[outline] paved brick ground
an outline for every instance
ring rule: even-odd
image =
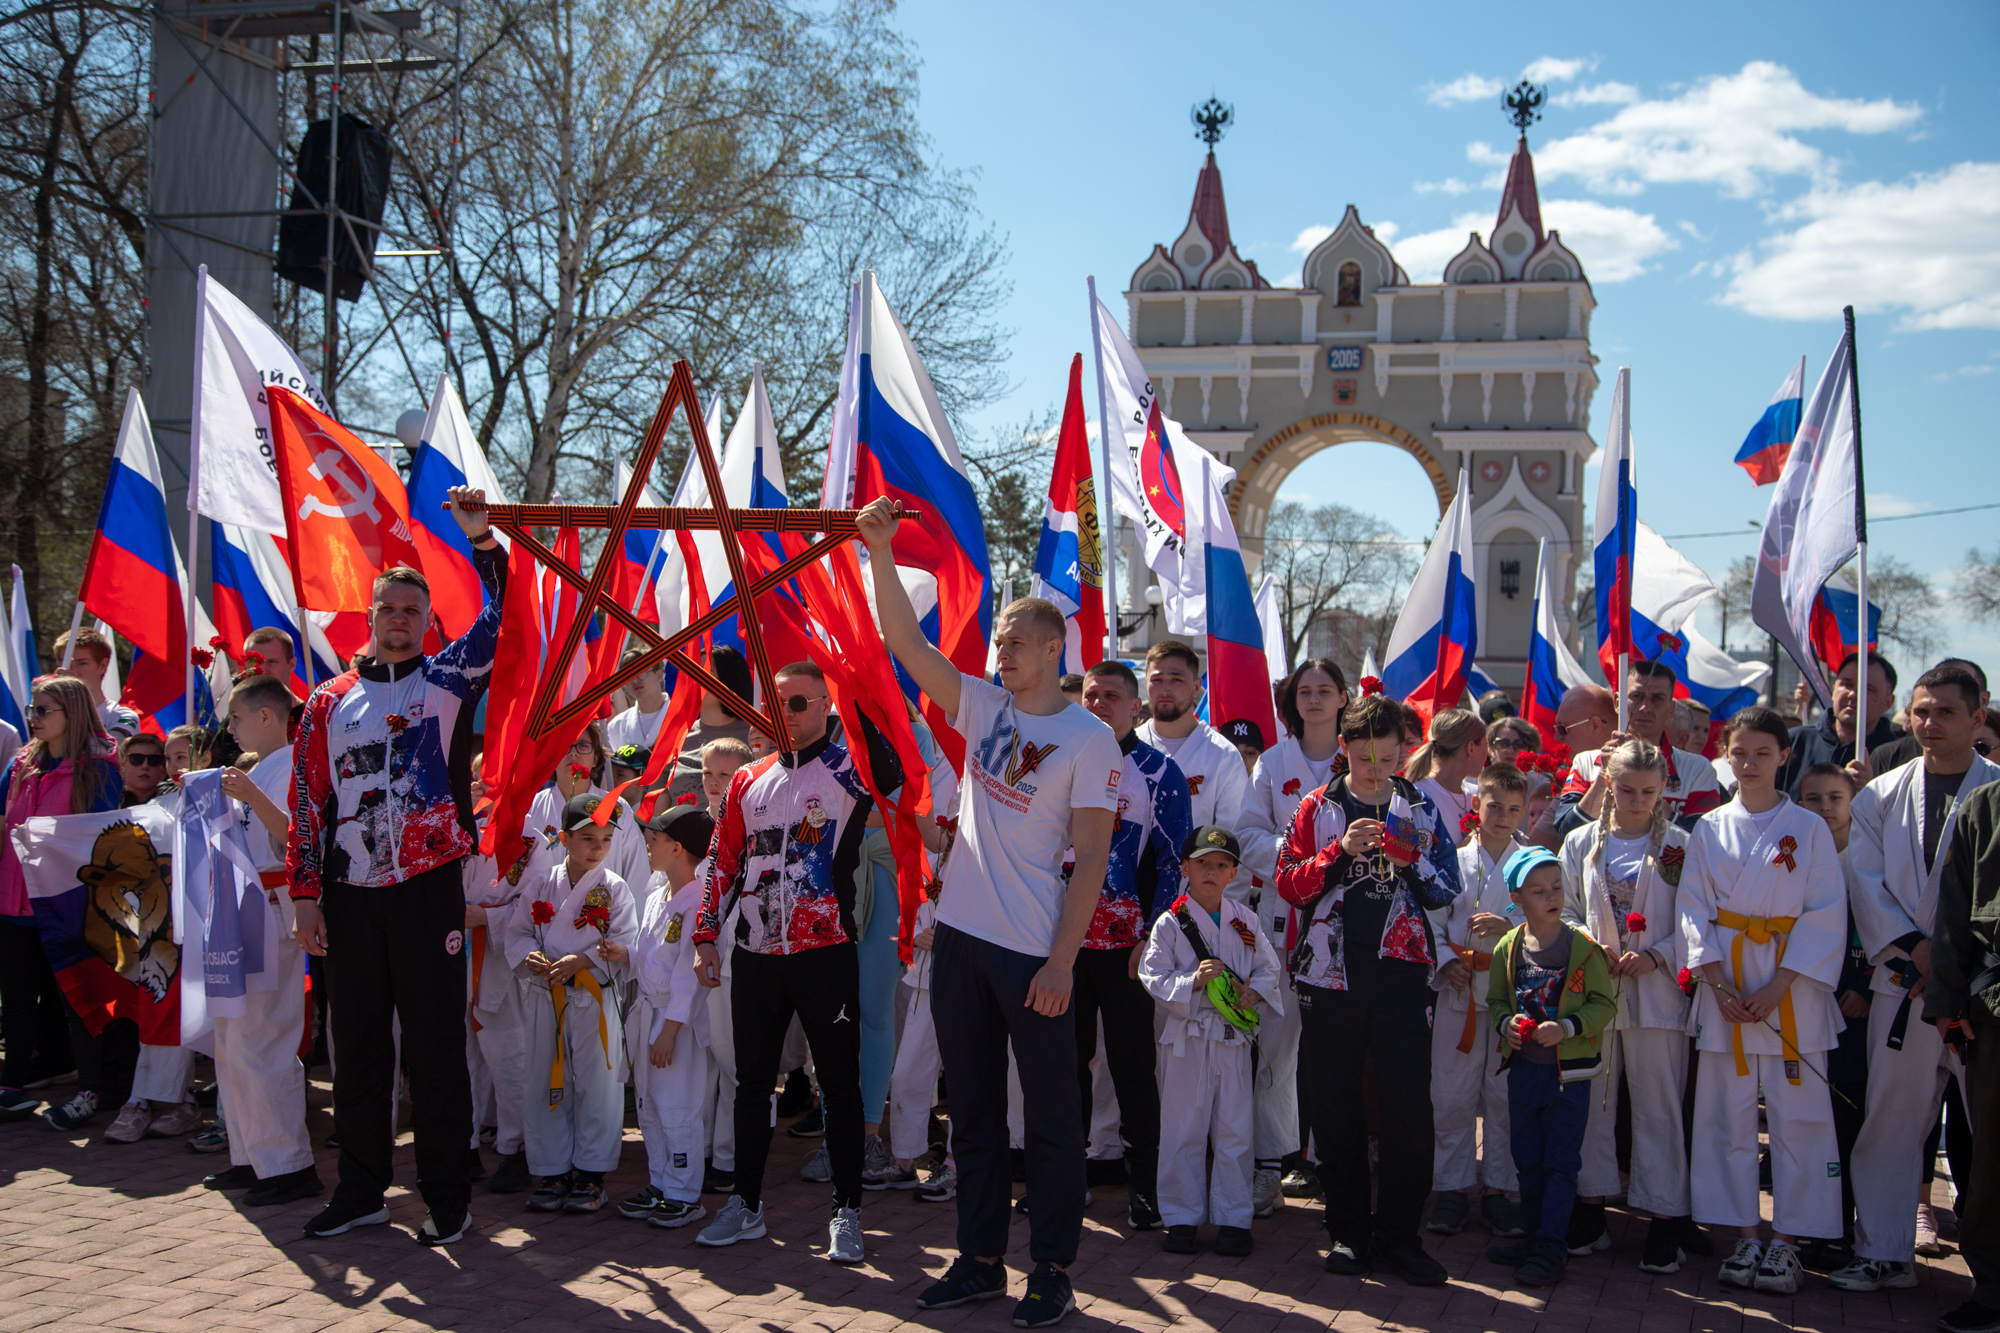
[[[177,1141],[114,1146],[92,1136],[65,1139],[35,1120],[0,1129],[0,1333],[114,1328],[179,1333],[242,1328],[264,1333],[373,1333],[385,1329],[632,1328],[644,1321],[682,1330],[1007,1329],[1011,1300],[920,1316],[912,1298],[949,1261],[953,1206],[921,1204],[906,1193],[871,1194],[864,1213],[869,1262],[852,1270],[824,1262],[826,1188],[795,1180],[806,1143],[779,1135],[767,1208],[771,1238],[720,1251],[698,1250],[691,1230],[664,1233],[606,1212],[593,1217],[527,1215],[520,1196],[475,1195],[476,1234],[446,1251],[425,1251],[410,1239],[424,1212],[419,1198],[400,1188],[391,1195],[393,1225],[317,1242],[299,1236],[317,1201],[253,1211],[198,1186],[219,1159],[189,1155]],[[1924,1265],[1919,1287],[1887,1295],[1841,1296],[1817,1279],[1789,1300],[1717,1290],[1714,1259],[1700,1260],[1673,1277],[1651,1278],[1635,1268],[1644,1223],[1614,1212],[1614,1248],[1572,1264],[1568,1279],[1546,1299],[1510,1287],[1508,1273],[1483,1259],[1488,1236],[1476,1226],[1438,1248],[1454,1279],[1443,1290],[1326,1276],[1320,1269],[1318,1208],[1293,1206],[1256,1228],[1258,1253],[1247,1260],[1162,1255],[1158,1234],[1131,1235],[1122,1227],[1123,1190],[1098,1190],[1075,1274],[1081,1308],[1065,1328],[1204,1328],[1253,1333],[1317,1329],[1602,1330],[1606,1333],[1727,1333],[1767,1329],[1924,1328],[1966,1296],[1970,1282],[1958,1257]],[[623,1164],[611,1181],[618,1198],[643,1184],[644,1148],[630,1129]],[[1021,1292],[1026,1226],[1015,1226],[1013,1295]],[[329,1131],[324,1084],[314,1088],[314,1139]],[[397,1156],[400,1177],[413,1176],[407,1134]],[[332,1184],[333,1153],[320,1151],[320,1172]]]

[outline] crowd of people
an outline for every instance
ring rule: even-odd
[[[1571,688],[1545,737],[1497,697],[1424,717],[1315,657],[1277,686],[1278,739],[1200,720],[1201,660],[1175,641],[1064,677],[1061,613],[1024,598],[995,619],[993,677],[966,676],[925,639],[889,553],[889,507],[862,510],[884,643],[964,742],[962,777],[919,718],[920,775],[866,722],[837,715],[820,667],[798,661],[774,675],[785,748],[711,698],[650,797],[641,784],[668,712],[661,672],[638,676],[630,708],[585,730],[498,856],[483,855],[478,717],[507,583],[476,492],[453,493],[489,602],[469,633],[427,656],[428,587],[406,570],[377,581],[370,654],[299,701],[284,630],[253,634],[263,664],[233,688],[225,733],[150,734],[101,692],[109,645],[81,631],[64,672],[42,678],[0,791],[5,821],[176,800],[186,772],[218,766],[269,902],[289,917],[274,987],[214,1027],[214,1119],[197,1104],[192,1051],[140,1044],[129,1022],[91,1032],[65,1000],[42,951],[14,846],[0,846],[0,1113],[75,1133],[109,1112],[108,1141],[170,1136],[230,1159],[203,1182],[261,1207],[324,1194],[307,1131],[306,1070],[322,1051],[332,1070],[337,1179],[308,1236],[385,1223],[401,1087],[414,1133],[423,1245],[451,1245],[473,1225],[475,1181],[540,1213],[617,1211],[713,1248],[760,1239],[775,1128],[820,1141],[801,1173],[830,1189],[827,1259],[862,1263],[865,1196],[892,1188],[956,1208],[958,1257],[917,1299],[928,1310],[1006,1295],[1010,1221],[1026,1214],[1030,1271],[1013,1323],[1047,1327],[1075,1307],[1069,1276],[1093,1190],[1123,1186],[1125,1223],[1177,1254],[1249,1255],[1256,1223],[1296,1199],[1323,1199],[1327,1272],[1447,1281],[1423,1236],[1486,1228],[1490,1258],[1531,1288],[1559,1282],[1571,1258],[1611,1248],[1608,1201],[1649,1218],[1636,1266],[1660,1274],[1715,1254],[1723,1284],[1789,1294],[1815,1269],[1849,1292],[1914,1286],[1917,1256],[1942,1253],[1928,1196],[1942,1114],[1973,1296],[1940,1322],[1949,1333],[2000,1328],[2000,787],[1983,673],[1957,659],[1925,671],[1899,702],[1892,668],[1874,653],[1842,663],[1820,722],[1753,707],[1712,723],[1676,695],[1668,667],[1635,662],[1619,688]],[[912,780],[928,786],[927,887],[904,964],[887,797]],[[630,1115],[642,1133],[647,1183],[622,1200],[606,1194]],[[742,657],[717,648],[712,670],[742,698],[754,692]],[[1857,671],[1867,670],[1870,712],[1860,753]]]

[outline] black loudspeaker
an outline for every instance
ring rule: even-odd
[[[293,213],[280,219],[277,275],[315,292],[325,292],[326,215],[299,211],[316,209],[326,193],[331,132],[329,120],[312,122],[300,146],[290,204]],[[342,113],[336,186],[339,207],[346,213],[379,225],[384,216],[393,154],[387,134],[357,116]],[[362,253],[357,253],[355,239],[372,255],[378,233],[371,228],[336,222],[334,233],[335,295],[350,302],[359,299],[370,268]]]

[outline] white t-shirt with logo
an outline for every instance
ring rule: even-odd
[[[937,922],[1009,950],[1038,958],[1050,954],[1067,889],[1060,870],[1072,842],[1070,820],[1074,808],[1116,810],[1125,760],[1109,726],[1075,703],[1055,715],[1039,716],[1018,711],[1012,693],[981,678],[964,675],[954,727],[968,742],[957,839],[946,861]]]

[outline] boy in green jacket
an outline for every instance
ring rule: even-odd
[[[1599,1036],[1616,1016],[1617,1002],[1604,950],[1588,934],[1561,920],[1564,892],[1560,859],[1544,848],[1533,846],[1514,851],[1502,868],[1512,899],[1525,921],[1503,936],[1493,951],[1489,984],[1489,1012],[1505,1043],[1511,1150],[1519,1176],[1522,1239],[1488,1248],[1489,1259],[1514,1267],[1516,1281],[1529,1287],[1552,1286],[1565,1272],[1568,1252],[1567,1236],[1588,1113],[1589,1081],[1603,1071]]]

